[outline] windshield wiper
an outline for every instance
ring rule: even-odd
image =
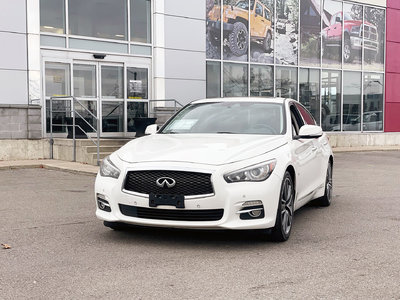
[[[235,132],[223,131],[219,131],[221,132],[215,132],[218,134],[235,134]]]

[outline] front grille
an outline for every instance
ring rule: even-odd
[[[211,174],[193,172],[181,171],[148,170],[144,171],[129,171],[125,180],[124,189],[126,190],[144,194],[149,194],[151,193],[159,195],[178,195],[191,196],[198,195],[213,194],[214,192],[211,181]],[[168,177],[174,179],[176,183],[175,186],[170,188],[166,187],[160,187],[156,184],[156,180],[163,177]]]
[[[168,220],[179,221],[216,221],[221,219],[223,215],[224,211],[223,209],[197,210],[179,209],[158,209],[139,207],[120,204],[119,203],[119,207],[122,214],[127,216],[148,219]]]

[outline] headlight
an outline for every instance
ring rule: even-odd
[[[276,165],[276,160],[274,159],[264,163],[247,167],[230,173],[225,174],[224,177],[225,181],[229,183],[248,181],[263,181],[267,179],[272,173]]]
[[[100,175],[104,177],[111,177],[116,179],[118,178],[120,174],[120,170],[113,164],[108,155],[102,162],[100,166]]]

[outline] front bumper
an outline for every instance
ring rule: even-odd
[[[109,204],[110,212],[101,209],[96,205],[96,215],[99,219],[110,222],[120,222],[148,226],[182,228],[215,229],[257,229],[270,228],[274,226],[278,204],[279,195],[280,191],[281,179],[273,173],[267,180],[262,182],[230,183],[226,183],[221,174],[217,172],[212,172],[212,180],[215,194],[204,197],[189,197],[185,199],[185,208],[182,209],[164,205],[152,209],[149,205],[149,197],[122,190],[124,178],[126,173],[122,173],[118,180],[97,175],[95,187],[96,202],[97,204],[97,195],[101,194]],[[190,212],[203,210],[210,210],[214,211],[223,209],[222,219],[212,221],[198,221],[164,220],[140,217],[134,217],[121,212],[121,207],[133,211],[137,210],[137,208],[164,210],[162,214],[170,210],[186,210]],[[244,202],[258,200],[262,201],[264,211],[260,218],[255,218],[243,219],[238,212],[244,208],[242,206]]]

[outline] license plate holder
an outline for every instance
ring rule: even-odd
[[[177,208],[185,208],[184,197],[184,195],[164,195],[150,194],[149,197],[149,206],[152,207],[156,207],[160,205],[174,206]]]

